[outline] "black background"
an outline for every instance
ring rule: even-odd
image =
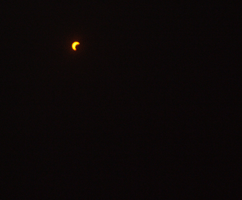
[[[237,22],[231,23],[228,17],[238,17],[220,6],[205,5],[162,4],[156,5],[141,3],[137,4],[131,3],[52,3],[35,1],[31,3],[6,3],[2,6],[4,15],[2,29],[3,35],[2,84],[3,110],[6,111],[4,121],[8,137],[6,144],[10,150],[9,162],[13,169],[7,176],[11,186],[10,195],[44,199],[57,197],[61,199],[80,198],[83,194],[88,196],[93,194],[99,197],[105,193],[111,196],[129,196],[133,198],[168,193],[179,196],[196,193],[201,196],[201,191],[216,191],[217,180],[222,187],[230,184],[229,180],[234,174],[228,174],[225,181],[218,181],[220,175],[217,170],[219,164],[221,171],[230,171],[231,167],[221,154],[227,155],[237,147],[234,141],[228,139],[227,133],[237,129],[237,121],[233,118],[236,110],[236,98],[232,98],[233,89],[239,86],[236,77],[239,68],[231,68],[233,61],[238,57],[238,53],[230,53],[235,48]],[[81,42],[76,52],[72,51],[71,44],[76,40]],[[13,187],[18,188],[19,192],[12,192]],[[219,163],[224,163],[223,168]]]

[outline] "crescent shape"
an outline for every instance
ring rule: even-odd
[[[73,42],[72,44],[72,48],[75,52],[76,50],[76,46],[80,44],[79,42]]]

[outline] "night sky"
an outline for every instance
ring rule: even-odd
[[[203,166],[208,161],[200,160],[193,152],[202,152],[203,158],[211,151],[217,151],[214,145],[214,140],[225,146],[226,140],[214,133],[218,126],[224,131],[230,128],[228,124],[236,122],[226,120],[233,112],[233,108],[228,106],[230,87],[234,87],[233,76],[237,72],[228,67],[231,60],[225,58],[232,48],[231,41],[237,37],[235,32],[230,32],[234,37],[229,37],[228,32],[233,25],[218,15],[224,11],[217,7],[194,3],[190,5],[163,3],[158,5],[146,4],[141,1],[137,4],[124,2],[120,3],[52,3],[48,1],[33,1],[28,3],[3,3],[4,22],[1,28],[3,45],[2,74],[1,78],[3,85],[3,109],[6,113],[5,122],[9,138],[6,144],[11,147],[10,166],[17,166],[13,173],[22,188],[20,194],[34,197],[38,196],[42,198],[53,197],[73,199],[83,190],[86,195],[94,193],[98,196],[107,190],[114,196],[118,194],[151,195],[147,190],[139,190],[143,187],[159,193],[160,188],[169,187],[177,189],[182,194],[177,176],[189,179],[188,187],[193,187],[194,180],[192,174],[198,171],[185,168],[192,165]],[[71,45],[75,41],[81,42],[76,51],[72,50]],[[194,159],[180,159],[185,155],[193,156]],[[162,167],[157,167],[160,162],[162,157]],[[122,188],[126,188],[128,192],[123,192]],[[237,55],[233,54],[233,60]]]

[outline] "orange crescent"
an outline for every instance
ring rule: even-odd
[[[80,43],[76,41],[77,42],[73,42],[72,44],[72,48],[75,52],[76,50],[76,46],[80,44]]]

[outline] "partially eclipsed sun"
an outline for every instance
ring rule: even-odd
[[[72,48],[75,52],[76,50],[76,46],[80,44],[79,42],[73,42],[72,44]]]

